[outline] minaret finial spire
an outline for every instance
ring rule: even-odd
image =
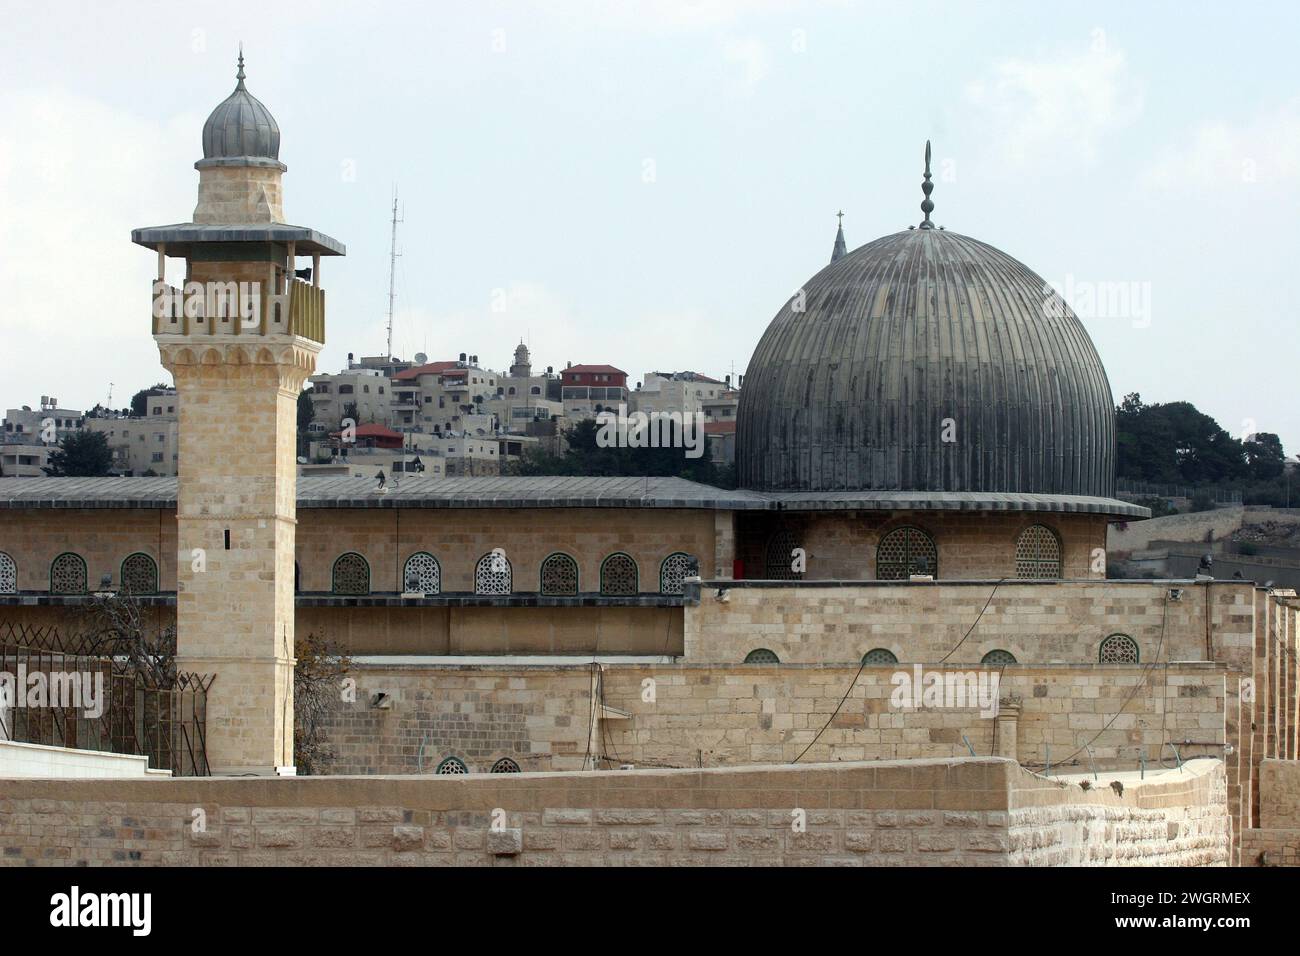
[[[237,76],[237,88],[244,89],[244,81],[246,77],[244,69],[244,60],[242,46],[242,40],[239,44],[239,50]]]
[[[920,229],[931,229],[935,228],[929,216],[934,211],[934,204],[930,197],[935,185],[931,182],[931,142],[927,140],[925,148],[925,167],[922,188],[925,197],[921,205],[925,218],[920,225]]]

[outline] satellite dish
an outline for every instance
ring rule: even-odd
[[[422,365],[427,364],[428,359],[426,354],[422,352],[419,352],[414,355],[414,360],[417,365]]]

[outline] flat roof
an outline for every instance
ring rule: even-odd
[[[1064,495],[958,493],[954,492],[760,492],[741,489],[727,490],[675,477],[434,477],[399,474],[397,486],[389,474],[386,490],[379,491],[375,477],[329,476],[300,476],[297,480],[297,508],[635,508],[728,510],[732,511],[939,510],[1083,513],[1148,518],[1148,509],[1115,499]],[[154,508],[175,509],[178,479],[171,477],[44,478],[0,478],[0,509]]]

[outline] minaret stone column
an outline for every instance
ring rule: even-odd
[[[153,334],[164,366],[173,374],[179,398],[177,633],[179,670],[216,675],[207,695],[206,750],[213,774],[293,773],[297,399],[324,343],[324,292],[320,287],[319,256],[344,255],[343,245],[314,230],[282,223],[279,129],[268,110],[247,92],[241,52],[235,92],[214,110],[204,127],[198,205],[191,223],[134,230],[133,241],[158,251],[159,268],[154,290]],[[167,256],[185,260],[184,285],[172,289],[165,274]],[[294,277],[297,255],[313,257],[311,282]]]

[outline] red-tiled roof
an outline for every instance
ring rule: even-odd
[[[411,368],[398,373],[394,377],[394,381],[402,381],[414,379],[421,375],[442,373],[454,368],[459,364],[455,361],[438,361]]]
[[[375,423],[361,424],[355,428],[355,435],[357,439],[370,438],[395,439],[399,441],[403,440],[403,434],[385,426]],[[342,432],[332,432],[331,437],[339,437]]]
[[[717,421],[715,422],[704,422],[705,435],[718,434],[728,434],[736,432],[736,421]]]
[[[566,373],[614,373],[624,375],[628,373],[611,365],[601,364],[595,365],[577,365],[561,370]]]

